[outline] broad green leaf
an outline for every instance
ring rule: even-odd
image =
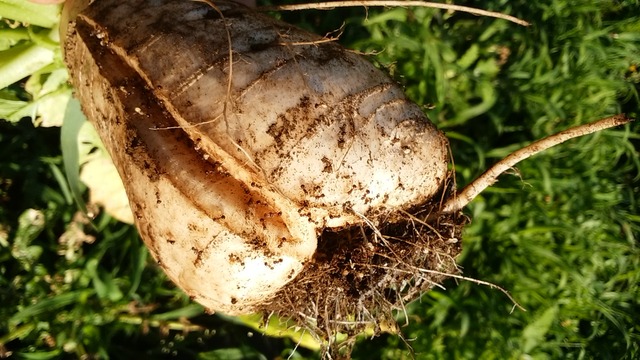
[[[42,70],[46,72],[39,72],[32,74],[25,85],[25,90],[31,94],[32,100],[29,104],[29,110],[34,120],[38,125],[46,127],[55,126],[61,126],[64,118],[67,105],[71,97],[72,91],[68,84],[68,74],[65,68],[55,68],[55,66],[49,66]]]
[[[22,114],[29,113],[30,110],[27,108],[30,106],[28,102],[20,100],[12,99],[5,99],[0,96],[0,119],[7,120],[11,122],[16,122],[23,118]]]
[[[37,99],[32,101],[27,101],[0,99],[0,117],[12,122],[16,122],[26,117],[30,117],[36,125],[45,127],[58,126],[62,125],[65,112],[66,106],[71,97],[72,92],[70,88],[63,86],[53,92],[41,96]]]
[[[1,52],[0,53],[0,88],[4,88],[25,78],[35,72],[51,64],[54,60],[55,53],[52,49],[38,45],[32,42],[27,42],[19,44]]]
[[[41,27],[50,28],[56,26],[59,21],[61,5],[45,5],[33,3],[26,0],[0,0],[0,18],[6,18],[26,24],[36,25]]]

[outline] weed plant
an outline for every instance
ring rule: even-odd
[[[31,359],[76,358],[171,358],[216,359],[315,358],[319,355],[291,339],[266,336],[247,326],[247,320],[207,314],[170,283],[152,261],[134,229],[89,204],[87,211],[97,214],[92,222],[86,221],[72,194],[84,190],[77,181],[68,181],[62,161],[59,127],[43,127],[62,115],[69,91],[52,27],[56,26],[58,9],[30,5],[20,0],[0,0],[0,77],[3,88],[0,94],[0,157],[0,356]],[[446,282],[446,290],[431,290],[397,316],[404,339],[394,334],[358,341],[353,357],[365,359],[640,359],[640,156],[638,152],[640,124],[636,123],[571,141],[521,163],[465,210],[472,219],[463,236],[464,251],[458,260],[465,275],[494,283],[507,289],[528,311],[519,311],[500,291],[468,282]],[[459,188],[500,158],[534,140],[569,127],[621,112],[637,119],[640,102],[640,3],[636,0],[575,0],[507,1],[482,1],[482,8],[513,14],[532,23],[526,28],[500,20],[426,9],[348,9],[330,13],[315,11],[277,15],[325,34],[346,22],[341,43],[366,53],[378,53],[372,60],[389,71],[450,139]]]

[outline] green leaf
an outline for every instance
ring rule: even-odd
[[[18,228],[16,232],[13,245],[11,250],[13,257],[17,259],[26,270],[30,270],[35,265],[43,250],[40,246],[31,245],[31,242],[44,230],[45,224],[45,216],[43,212],[35,209],[28,209],[21,214],[18,220]]]
[[[26,324],[13,329],[10,333],[6,334],[0,338],[0,347],[5,344],[16,339],[23,339],[29,335],[35,328],[35,324]]]
[[[536,320],[531,323],[524,329],[522,334],[523,350],[525,353],[529,353],[543,342],[552,325],[557,318],[558,310],[558,306],[552,306],[543,312]]]
[[[23,118],[22,114],[28,112],[24,110],[29,107],[29,103],[25,101],[14,99],[8,99],[1,96],[5,94],[0,94],[0,119],[7,120],[11,122],[17,122]]]
[[[201,305],[197,304],[191,304],[184,307],[171,311],[160,314],[156,314],[150,317],[153,320],[157,320],[161,321],[172,320],[182,318],[191,318],[195,316],[200,315],[204,313],[204,309]]]
[[[463,70],[469,68],[473,63],[477,61],[479,54],[480,49],[478,45],[474,44],[470,46],[470,47],[465,53],[463,56],[458,59],[457,63]]]
[[[4,51],[0,52],[0,88],[4,88],[23,79],[50,64],[54,61],[55,52],[49,48],[41,46],[31,42],[26,42],[12,47]]]
[[[112,275],[99,268],[99,259],[93,258],[86,263],[86,271],[91,279],[98,297],[103,300],[108,300],[112,302],[116,302],[121,299],[122,299],[123,295],[121,291],[115,283]]]
[[[242,324],[250,327],[266,335],[274,337],[287,337],[291,339],[297,344],[308,349],[318,350],[321,348],[321,344],[308,331],[299,327],[293,322],[281,318],[276,315],[273,315],[269,317],[267,324],[265,324],[263,314],[255,314],[243,315],[235,317],[235,319],[229,319],[232,321],[236,321]],[[341,335],[339,340],[345,340]]]
[[[25,24],[29,24],[47,28],[51,28],[57,25],[59,21],[61,5],[45,5],[33,3],[25,0],[0,0],[0,18],[11,19]]]
[[[86,214],[86,206],[82,197],[83,192],[79,174],[80,170],[78,143],[77,141],[79,132],[86,120],[86,118],[82,112],[79,101],[73,97],[68,103],[61,131],[61,148],[63,157],[65,173],[67,179],[69,183],[69,187],[76,202],[81,210]]]
[[[198,359],[205,360],[266,360],[267,358],[262,354],[256,350],[246,346],[247,347],[235,348],[231,348],[219,349],[207,352],[203,352],[198,355]]]
[[[148,251],[146,247],[134,247],[131,256],[133,260],[132,272],[130,275],[131,286],[126,297],[130,297],[134,295],[138,289],[146,263],[148,254]]]
[[[480,116],[490,110],[497,102],[497,94],[492,84],[486,80],[478,84],[476,91],[478,91],[481,98],[481,102],[475,106],[471,106],[466,109],[459,112],[455,118],[449,121],[445,121],[442,125],[443,127],[454,126],[459,126],[464,124],[472,118]]]
[[[42,360],[55,359],[60,358],[61,354],[61,350],[54,350],[50,351],[42,351],[30,353],[26,352],[19,352],[17,353],[18,357],[22,359],[33,360]]]
[[[30,36],[28,30],[23,27],[13,29],[9,28],[10,29],[4,29],[0,27],[0,51],[6,50],[15,45],[22,40],[29,40]]]
[[[41,299],[35,304],[24,308],[19,311],[8,320],[14,326],[31,317],[33,317],[46,312],[55,311],[55,310],[69,305],[74,303],[84,296],[91,292],[83,289],[78,291],[68,292],[48,298]]]

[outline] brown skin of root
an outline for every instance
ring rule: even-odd
[[[313,259],[308,262],[302,272],[261,309],[266,314],[276,313],[282,317],[292,319],[298,324],[303,324],[320,340],[329,344],[329,352],[337,350],[331,340],[337,333],[356,335],[367,329],[373,329],[374,333],[395,328],[394,312],[403,310],[405,305],[444,281],[448,277],[441,274],[428,274],[418,269],[425,269],[451,274],[459,274],[455,259],[462,251],[461,232],[468,219],[459,212],[451,214],[440,213],[440,199],[451,195],[453,191],[450,186],[431,202],[381,221],[376,230],[359,225],[337,231],[325,231],[318,240],[318,248]]]

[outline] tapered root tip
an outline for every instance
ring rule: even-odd
[[[619,114],[590,123],[573,127],[564,131],[548,136],[512,153],[494,165],[455,195],[446,201],[442,211],[445,213],[452,213],[460,210],[466,206],[478,195],[488,187],[495,183],[501,174],[527,158],[564,142],[570,139],[590,134],[629,123],[635,119],[628,118],[625,114]]]

